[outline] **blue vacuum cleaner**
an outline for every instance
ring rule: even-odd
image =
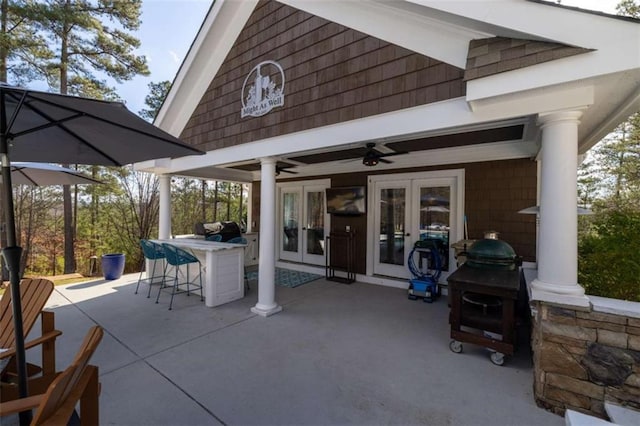
[[[438,247],[437,241],[430,239],[416,241],[415,245],[408,257],[408,268],[413,278],[409,280],[408,299],[415,300],[421,297],[424,302],[431,303],[439,296],[438,281],[442,271],[442,263]]]

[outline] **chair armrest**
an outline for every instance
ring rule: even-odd
[[[45,333],[41,336],[40,336],[35,339],[25,342],[25,349],[29,349],[33,347],[38,346],[56,339],[56,338],[62,334],[62,332],[58,330],[54,330],[49,332]]]
[[[58,330],[54,330],[43,335],[33,340],[25,342],[25,349],[29,349],[33,347],[41,345],[50,341],[54,340],[63,333]],[[5,359],[3,358],[11,357],[15,355],[15,348],[11,348],[8,350],[0,353],[0,359]]]
[[[16,414],[25,411],[33,409],[39,406],[45,394],[39,394],[41,395],[36,395],[25,398],[15,400],[2,403],[0,403],[0,417],[12,414]]]

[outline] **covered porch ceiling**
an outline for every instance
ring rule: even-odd
[[[531,158],[536,157],[539,147],[539,136],[534,117],[530,116],[470,126],[464,126],[436,131],[373,138],[325,148],[294,150],[304,144],[291,145],[291,152],[275,155],[277,179],[297,178],[362,171],[386,170],[475,161],[486,161],[498,159]],[[260,159],[251,157],[243,160],[183,170],[175,174],[190,177],[248,182],[260,180]],[[376,154],[381,154],[377,166],[368,166],[362,163],[369,150],[367,144],[374,144],[373,149]],[[251,144],[247,144],[246,154],[252,155]]]

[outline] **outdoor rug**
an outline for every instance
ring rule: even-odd
[[[323,278],[323,276],[311,273],[299,271],[290,270],[276,267],[275,272],[275,284],[282,286],[292,288],[305,284],[318,279]],[[257,281],[258,277],[258,273],[257,269],[252,271],[247,271],[247,280],[252,281]]]

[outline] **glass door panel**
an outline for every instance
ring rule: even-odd
[[[282,208],[281,219],[282,232],[280,233],[281,237],[281,258],[293,261],[301,261],[299,240],[300,230],[300,189],[282,189],[282,199],[281,204]]]
[[[408,273],[406,268],[407,242],[410,235],[408,231],[409,217],[408,201],[409,191],[409,182],[381,182],[376,184],[375,217],[375,237],[376,244],[374,256],[374,273],[383,275],[405,277]]]
[[[324,216],[325,212],[324,205],[324,192],[307,192],[306,229],[306,249],[304,253],[316,255],[324,255]]]
[[[280,230],[279,235],[280,259],[289,261],[320,265],[325,265],[325,246],[324,239],[328,228],[329,218],[326,212],[325,199],[325,189],[331,183],[327,180],[313,181],[307,186],[300,183],[286,183],[279,186],[279,212],[278,217]]]
[[[451,222],[450,214],[451,212],[451,188],[448,186],[427,187],[419,186],[419,232],[421,240],[428,240],[434,242],[438,248],[441,256],[443,270],[448,270],[449,264],[449,253]]]
[[[381,218],[380,223],[380,262],[389,264],[402,265],[404,261],[404,242],[405,224],[406,200],[406,192],[404,188],[396,189],[381,189],[380,200],[380,214]]]
[[[325,195],[324,188],[310,187],[304,187],[305,201],[304,211],[305,215],[303,231],[304,235],[303,242],[303,262],[313,264],[324,265],[325,261],[324,255],[325,255],[324,241],[325,235],[326,220]]]

